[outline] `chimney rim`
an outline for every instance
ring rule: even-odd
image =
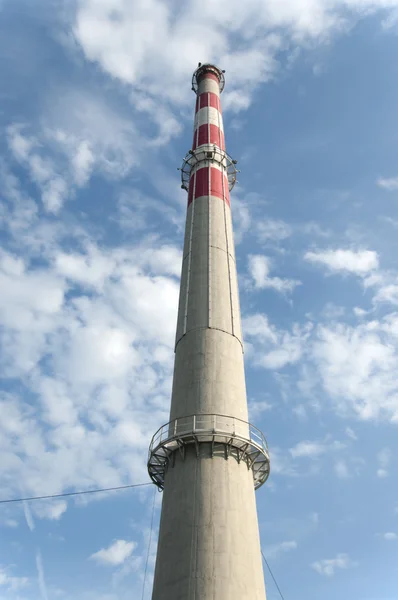
[[[225,85],[225,75],[224,77],[225,70],[222,70],[215,65],[210,63],[198,63],[198,67],[195,71],[192,78],[192,90],[197,94],[200,81],[206,73],[211,73],[217,76],[219,81],[220,95],[224,89]]]

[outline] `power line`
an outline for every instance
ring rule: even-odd
[[[0,500],[0,504],[15,503],[29,501],[60,498],[64,497],[98,493],[114,491],[146,486],[153,485],[151,481],[146,483],[134,484],[114,487],[80,491],[76,492],[72,492],[57,494],[39,496],[31,497],[19,498]]]
[[[52,499],[82,495],[108,492],[113,491],[117,491],[152,485],[152,482],[145,482],[147,483],[133,484],[122,486],[117,486],[109,488],[104,488],[74,492],[28,497],[0,500],[0,504],[18,503],[26,501],[30,501]],[[142,600],[144,597],[145,587],[149,558],[152,537],[156,495],[156,491],[154,491],[154,496],[152,510],[149,541],[145,568]],[[262,549],[261,550],[262,557],[269,571],[277,589],[282,600],[284,600],[284,597],[275,578]]]
[[[143,584],[142,599],[143,600],[144,600],[145,589],[147,573],[149,559],[151,544],[153,528],[154,514],[155,508],[156,492],[156,488],[154,491],[151,520],[150,531],[148,546],[146,561],[145,568]]]
[[[267,567],[269,571],[277,589],[282,600],[284,600],[284,596],[283,596],[278,584],[268,563],[262,550],[261,548],[261,553]]]

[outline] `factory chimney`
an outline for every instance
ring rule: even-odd
[[[188,200],[175,351],[175,362],[170,419],[154,436],[149,449],[148,471],[155,484],[164,490],[152,600],[266,600],[255,497],[255,492],[269,476],[269,457],[266,441],[262,433],[248,421],[239,299],[230,200],[230,192],[236,180],[236,163],[226,152],[220,98],[225,83],[224,72],[212,64],[200,64],[191,81],[196,97],[193,144],[181,167],[182,187],[188,191]]]

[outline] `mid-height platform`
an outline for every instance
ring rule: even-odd
[[[216,145],[207,144],[188,152],[183,160],[182,167],[180,168],[181,174],[181,188],[189,192],[189,186],[193,168],[201,166],[208,166],[216,165],[220,168],[224,169],[227,177],[229,191],[232,190],[236,182],[236,178],[238,171],[236,167],[237,161],[233,159],[223,150]]]
[[[176,419],[162,426],[153,437],[149,448],[148,467],[149,475],[159,489],[163,489],[167,468],[174,466],[175,452],[179,452],[184,459],[187,446],[194,446],[198,457],[200,444],[210,444],[212,454],[222,448],[226,461],[231,455],[239,462],[245,462],[248,468],[252,469],[255,490],[259,488],[268,478],[270,470],[270,463],[267,442],[261,431],[249,423],[233,417],[214,414],[199,414]]]

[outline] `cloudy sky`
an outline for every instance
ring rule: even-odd
[[[189,81],[198,61],[214,61],[227,71],[223,99],[227,147],[242,171],[232,197],[245,342],[248,396],[252,421],[266,432],[271,452],[272,475],[257,495],[262,546],[286,600],[335,600],[397,600],[398,519],[397,455],[398,451],[398,124],[398,0],[169,0],[1,0],[0,5],[1,146],[0,163],[0,486],[2,499],[148,482],[145,456],[152,433],[168,419],[176,314],[186,200],[176,170],[191,143],[194,98]],[[150,486],[122,492],[72,499],[0,505],[0,600],[123,600],[150,596],[161,495]],[[144,595],[143,588],[153,502],[155,514]],[[278,600],[277,590],[266,571],[268,600]]]

